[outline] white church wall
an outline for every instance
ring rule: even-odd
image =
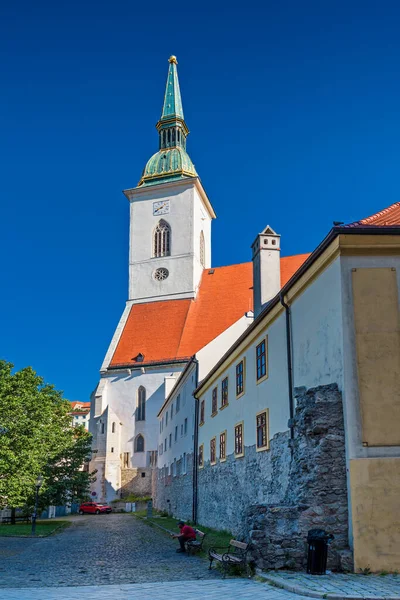
[[[109,381],[107,398],[109,406],[118,414],[122,423],[121,438],[121,453],[130,452],[130,467],[147,467],[147,452],[157,450],[158,437],[157,424],[157,414],[165,399],[165,390],[164,383],[165,377],[181,373],[182,367],[170,367],[144,368],[144,373],[139,370],[132,370],[130,374],[126,371],[106,374]],[[138,389],[142,385],[146,391],[146,412],[144,421],[137,421],[135,417]],[[139,433],[143,435],[145,442],[144,452],[134,452],[134,445],[135,439]]]

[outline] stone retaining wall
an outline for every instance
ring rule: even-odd
[[[186,520],[192,520],[193,490],[193,454],[186,454],[186,460],[187,470],[186,474],[181,474],[181,460],[177,460],[177,476],[169,475],[165,477],[161,478],[161,469],[154,469],[153,482],[153,499],[155,508],[165,511],[174,516]]]
[[[266,568],[304,568],[306,560],[306,538],[308,530],[314,528],[323,528],[335,535],[335,539],[330,548],[328,566],[338,570],[345,560],[348,569],[348,514],[344,428],[341,395],[336,384],[307,389],[303,388],[296,390],[296,409],[294,423],[294,439],[290,440],[289,431],[276,434],[271,441],[269,451],[257,452],[255,446],[245,448],[245,457],[237,459],[228,455],[226,462],[211,466],[209,462],[199,472],[199,488],[198,519],[200,523],[216,528],[230,530],[235,537],[252,542],[254,559],[259,567]]]
[[[328,566],[333,569],[341,569],[346,559],[346,568],[349,568],[348,533],[348,510],[344,428],[341,395],[336,385],[329,385],[307,390],[303,388],[296,390],[296,410],[294,422],[293,456],[290,465],[288,486],[282,503],[254,505],[247,510],[246,524],[254,549],[254,555],[258,565],[264,568],[304,568],[306,561],[306,539],[308,531],[313,528],[322,528],[334,534],[335,538],[328,553]]]

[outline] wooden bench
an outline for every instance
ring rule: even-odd
[[[190,540],[186,542],[186,550],[188,554],[192,554],[193,553],[202,551],[203,547],[204,540],[206,536],[207,535],[203,532],[197,529],[195,529],[197,539],[195,540]]]
[[[230,543],[228,547],[220,548],[210,548],[208,553],[209,555],[210,564],[209,569],[211,569],[214,560],[222,564],[223,570],[223,577],[224,579],[230,566],[244,566],[249,576],[250,576],[250,570],[247,561],[247,553],[250,545],[236,540],[230,540]]]

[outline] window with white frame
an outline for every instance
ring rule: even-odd
[[[180,409],[180,394],[178,394],[176,401],[176,413],[178,413]]]
[[[153,238],[153,258],[161,257],[170,256],[171,248],[171,229],[169,225],[165,220],[161,219],[157,225],[154,231]]]

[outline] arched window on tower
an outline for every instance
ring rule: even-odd
[[[201,231],[200,236],[200,261],[203,268],[205,268],[205,241],[203,231]]]
[[[136,421],[144,421],[145,419],[145,411],[146,395],[146,391],[144,387],[140,386],[138,390],[137,402],[136,417]]]
[[[161,257],[170,256],[171,238],[171,229],[168,223],[164,220],[160,220],[156,227],[154,231],[153,240],[153,257]]]
[[[136,437],[135,442],[135,452],[144,452],[144,439],[143,435],[140,434]]]

